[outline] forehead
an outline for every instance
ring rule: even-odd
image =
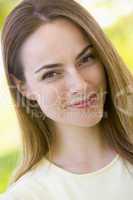
[[[20,54],[21,62],[22,62],[24,66],[42,64],[40,63],[45,61],[47,62],[52,60],[50,59],[54,59],[53,61],[57,59],[64,58],[69,58],[76,57],[76,56],[81,50],[89,41],[85,34],[72,22],[68,20],[64,19],[57,19],[49,23],[41,25],[38,29],[27,38],[23,44],[20,50]]]

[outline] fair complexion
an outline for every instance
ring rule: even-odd
[[[104,131],[100,123],[103,116],[103,108],[106,97],[106,79],[103,66],[95,53],[95,49],[89,40],[78,27],[69,21],[61,18],[50,23],[45,24],[38,28],[35,32],[31,34],[23,44],[20,51],[20,59],[24,69],[26,79],[25,88],[22,92],[27,98],[36,100],[44,113],[47,117],[47,123],[56,136],[53,148],[53,162],[71,171],[80,172],[93,171],[109,163],[115,155],[115,153],[106,143],[103,139],[102,135]],[[97,104],[86,108],[77,108],[68,106],[80,99],[90,97],[88,96],[94,92],[98,94]],[[19,81],[15,81],[18,88],[19,88]],[[50,67],[49,64],[57,64]],[[78,56],[83,51],[82,56]]]

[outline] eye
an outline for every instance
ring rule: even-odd
[[[82,58],[82,59],[81,63],[84,63],[95,60],[95,58],[94,54],[91,53],[89,54]]]
[[[46,73],[41,77],[41,80],[47,79],[51,79],[55,78],[61,74],[61,73],[55,71],[51,71]]]

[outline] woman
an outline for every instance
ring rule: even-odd
[[[133,129],[133,117],[129,101],[133,103],[133,97],[131,96],[133,83],[133,76],[93,17],[80,5],[74,1],[57,0],[24,0],[13,10],[7,18],[2,33],[2,39],[3,55],[5,70],[10,90],[22,131],[23,150],[21,162],[12,179],[12,183],[2,199],[9,200],[22,199],[26,200],[57,199],[73,199],[71,200],[89,199],[93,200],[102,199],[114,200],[118,199],[125,200],[131,200],[133,195],[133,179],[132,175],[133,155],[132,133]]]

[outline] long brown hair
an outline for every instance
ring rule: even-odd
[[[133,113],[131,112],[133,99],[132,93],[133,77],[127,66],[126,66],[117,52],[101,28],[87,10],[75,1],[61,0],[24,0],[16,6],[6,18],[2,33],[2,48],[5,71],[10,91],[19,121],[22,132],[22,141],[23,147],[21,163],[15,173],[13,181],[19,180],[18,179],[27,172],[40,161],[42,157],[51,152],[52,144],[54,140],[54,135],[50,131],[45,119],[44,115],[38,107],[31,107],[32,103],[18,91],[14,83],[10,77],[10,73],[14,75],[21,81],[25,81],[24,71],[18,58],[20,48],[25,39],[39,27],[43,24],[48,23],[55,19],[62,17],[72,21],[74,23],[85,33],[93,45],[100,59],[103,64],[107,79],[108,85],[108,92],[104,109],[104,114],[106,111],[107,116],[102,118],[102,123],[106,130],[106,134],[103,136],[106,140],[121,157],[133,164],[133,146],[132,142],[133,122]],[[18,107],[18,102],[20,103]]]

